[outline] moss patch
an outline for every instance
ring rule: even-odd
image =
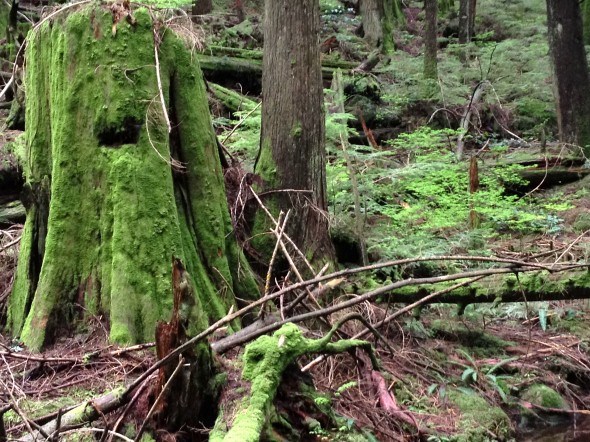
[[[521,399],[536,405],[548,408],[569,409],[569,406],[563,397],[557,392],[548,386],[541,384],[533,384],[522,394]]]
[[[478,395],[475,391],[454,389],[449,391],[449,398],[452,403],[457,406],[461,414],[458,425],[463,434],[457,437],[457,442],[479,442],[502,439],[506,438],[511,432],[511,427],[509,418],[501,408],[491,406],[485,399]],[[492,435],[497,436],[492,439]]]

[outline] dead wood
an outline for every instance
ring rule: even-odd
[[[420,428],[417,422],[409,415],[404,412],[398,405],[393,395],[387,387],[385,380],[380,372],[375,370],[371,370],[370,377],[375,386],[376,391],[379,399],[379,405],[393,417],[415,428],[420,432]]]
[[[41,430],[34,431],[18,439],[19,442],[33,442],[39,440],[43,440],[41,431],[50,436],[53,436],[58,428],[65,429],[98,419],[99,417],[112,411],[118,408],[125,403],[126,399],[125,389],[120,387],[99,397],[81,404],[69,411],[63,414],[60,419],[55,419],[50,421],[41,427]],[[57,425],[61,423],[61,426]]]

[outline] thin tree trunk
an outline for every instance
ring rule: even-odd
[[[454,0],[438,0],[438,8],[441,14],[445,15],[454,10]]]
[[[586,156],[590,155],[590,78],[583,41],[583,30],[580,7],[578,0],[547,0],[548,30],[549,45],[553,68],[554,91],[556,102],[559,133],[560,141],[583,147]]]
[[[474,31],[476,10],[476,0],[460,0],[459,17],[459,43],[463,44],[471,41],[474,35]]]
[[[585,45],[590,45],[590,0],[582,0],[581,4],[581,8],[583,25],[583,37]]]
[[[333,257],[333,250],[328,233],[325,166],[326,160],[324,140],[325,136],[324,108],[319,45],[319,0],[303,0],[296,2],[289,0],[267,0],[265,7],[265,42],[263,64],[263,99],[261,149],[255,168],[271,189],[291,190],[276,195],[274,200],[281,210],[294,210],[287,228],[288,233],[298,246],[312,257],[320,259]]]
[[[369,44],[374,47],[380,47],[382,52],[386,54],[392,53],[395,48],[393,37],[393,31],[396,24],[404,23],[404,16],[401,7],[400,0],[361,0],[359,9],[362,19],[364,37]]]
[[[383,31],[381,21],[383,14],[383,0],[360,0],[360,12],[362,20],[363,31],[365,40],[372,46],[375,47],[381,45],[383,37]]]
[[[438,0],[424,0],[425,18],[424,43],[424,77],[428,79],[432,79],[436,80],[438,78],[437,63],[437,24],[438,4]]]

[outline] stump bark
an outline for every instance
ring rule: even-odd
[[[131,9],[123,3],[107,7],[87,6],[44,22],[28,36],[26,77],[27,107],[25,194],[27,217],[16,278],[9,308],[9,328],[31,348],[39,349],[65,328],[72,328],[94,313],[108,316],[111,341],[125,343],[153,340],[156,321],[170,317],[172,306],[172,257],[180,259],[187,267],[187,280],[195,294],[195,307],[191,311],[189,333],[225,315],[237,297],[248,299],[258,294],[256,284],[234,239],[224,191],[223,178],[202,75],[186,40],[193,38],[185,29],[181,35],[154,18],[147,8]]]

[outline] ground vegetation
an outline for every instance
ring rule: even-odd
[[[459,11],[475,2],[438,2],[434,45],[437,70],[425,75],[426,44],[433,13],[421,0],[401,3],[402,20],[379,30],[393,43],[388,49],[367,37],[361,1],[322,0],[311,7],[319,15],[305,23],[318,32],[308,45],[319,44],[313,67],[315,95],[292,79],[267,74],[273,67],[294,77],[302,65],[294,52],[284,61],[271,51],[300,40],[271,33],[263,18],[263,1],[211,1],[194,20],[185,21],[193,5],[69,5],[48,11],[21,3],[17,30],[35,26],[27,39],[23,77],[16,61],[18,37],[6,40],[2,69],[6,71],[5,118],[24,90],[26,131],[3,130],[0,179],[0,441],[66,438],[106,440],[255,440],[428,441],[557,440],[588,429],[590,359],[588,318],[590,205],[587,154],[580,140],[561,138],[563,122],[554,98],[555,46],[544,0],[480,1],[467,29]],[[263,192],[284,190],[261,172],[266,126],[271,122],[294,152],[293,165],[310,158],[295,140],[309,133],[325,146],[325,227],[335,251],[331,267],[313,263],[313,249],[295,231],[317,226],[278,209]],[[294,105],[286,117],[271,109],[313,97],[306,116]],[[129,136],[132,128],[140,130],[137,142],[105,145]],[[314,119],[317,131],[305,131],[304,118]],[[308,182],[289,186],[289,190],[313,189]],[[36,317],[52,318],[45,329]],[[266,250],[258,245],[260,237],[268,238]],[[267,226],[256,232],[256,220]]]

